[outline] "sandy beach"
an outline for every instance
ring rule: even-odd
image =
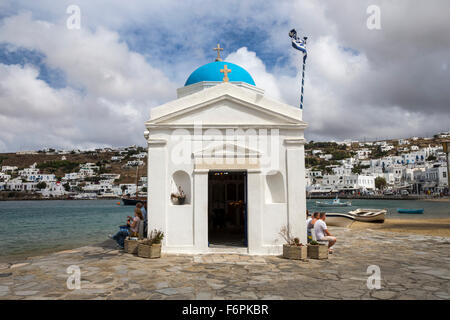
[[[450,218],[438,218],[436,219],[386,219],[384,223],[380,224],[374,223],[354,222],[350,228],[356,230],[367,229],[396,232],[411,234],[426,235],[448,237],[450,237]]]
[[[436,202],[449,202],[450,204],[450,198],[436,198],[434,199],[423,199],[423,201]]]

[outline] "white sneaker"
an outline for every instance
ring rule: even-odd
[[[110,235],[109,233],[108,238],[113,240],[113,237],[111,233]]]

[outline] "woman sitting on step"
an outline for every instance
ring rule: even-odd
[[[117,232],[114,236],[110,235],[109,237],[117,242],[118,246],[123,249],[124,247],[124,241],[127,236],[136,237],[138,237],[139,227],[141,222],[144,220],[142,212],[139,208],[136,207],[134,211],[135,215],[135,217],[134,218],[128,217],[127,222],[127,226],[130,228],[125,229],[123,228]]]

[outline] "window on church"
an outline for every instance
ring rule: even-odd
[[[184,171],[181,170],[174,172],[172,176],[172,183],[171,190],[172,188],[172,193],[177,193],[180,186],[186,196],[186,200],[185,198],[184,204],[190,204],[191,202],[191,181],[190,176]],[[170,194],[169,197],[167,198],[170,198]]]

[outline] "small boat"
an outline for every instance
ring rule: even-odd
[[[331,201],[333,202],[316,201],[316,206],[321,207],[340,207],[351,206],[351,202],[341,202],[339,198],[336,197],[336,198]]]
[[[141,202],[145,204],[148,201],[144,198],[124,198],[126,197],[122,198],[121,199],[124,205],[131,205],[135,206],[138,202]]]
[[[419,209],[410,209],[398,208],[397,211],[398,213],[405,214],[422,214],[424,213],[424,209],[423,208]]]
[[[139,177],[139,164],[136,169],[136,193],[134,197],[130,197],[130,195],[125,196],[127,197],[122,197],[121,199],[124,205],[131,206],[131,205],[134,206],[138,203],[141,202],[145,204],[147,201],[148,200],[144,197],[139,197],[138,181]]]
[[[355,217],[352,215],[345,213],[326,213],[326,224],[330,226],[344,227],[348,227],[355,221]]]
[[[357,209],[349,212],[350,215],[353,215],[356,221],[367,222],[375,222],[382,223],[384,222],[387,211],[386,209],[363,209],[359,208]]]

